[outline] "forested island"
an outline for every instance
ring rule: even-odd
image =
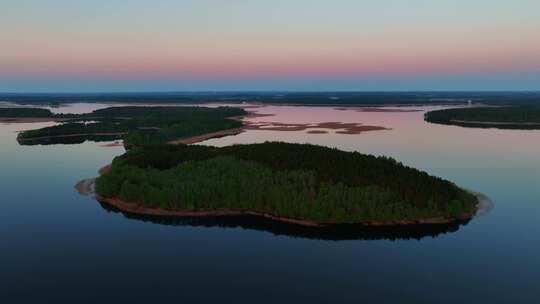
[[[312,226],[352,223],[371,225],[385,225],[445,223],[472,218],[478,201],[475,196],[450,182],[404,165],[391,158],[366,155],[355,152],[346,152],[321,146],[268,142],[262,144],[236,145],[219,148],[215,147],[179,145],[150,145],[133,148],[123,155],[116,158],[109,169],[96,179],[96,190],[100,200],[128,213],[169,216],[201,216],[254,215],[297,224]]]
[[[114,107],[96,110],[90,113],[80,114],[54,114],[48,110],[35,108],[0,108],[0,118],[46,118],[61,122],[59,125],[21,132],[17,138],[20,143],[26,145],[68,143],[81,143],[87,140],[100,141],[109,141],[119,139],[123,139],[126,146],[166,143],[170,141],[226,130],[232,130],[242,127],[242,122],[236,119],[229,118],[245,115],[246,111],[240,108],[226,107],[209,108],[205,107],[148,107],[130,106],[126,107]]]
[[[515,106],[493,107],[476,107],[448,109],[432,111],[425,114],[425,120],[432,123],[463,126],[463,127],[484,128],[517,129],[540,129],[540,106],[529,105],[527,106]]]
[[[207,108],[203,107],[144,107],[131,106],[106,108],[83,114],[54,114],[48,110],[34,108],[0,109],[0,117],[23,118],[45,118],[59,122],[54,126],[21,132],[18,136],[20,144],[46,144],[50,143],[123,139],[128,152],[116,158],[94,183],[100,201],[124,212],[141,215],[175,217],[256,216],[302,226],[327,226],[348,224],[383,225],[447,224],[470,219],[475,214],[478,198],[450,182],[402,164],[391,158],[374,156],[306,144],[292,144],[273,142],[258,144],[228,146],[223,148],[183,144],[180,139],[218,135],[223,131],[239,129],[244,125],[238,118],[248,113],[243,109],[228,107]]]

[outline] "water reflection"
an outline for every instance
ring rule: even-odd
[[[387,226],[369,226],[354,224],[344,224],[334,225],[327,227],[310,227],[281,222],[265,218],[253,216],[223,216],[201,217],[152,216],[135,214],[123,211],[104,202],[99,202],[102,208],[109,212],[120,213],[126,218],[146,222],[171,226],[213,227],[226,228],[240,228],[244,229],[268,232],[276,235],[297,238],[338,241],[345,240],[409,240],[414,239],[418,240],[429,237],[434,238],[444,234],[455,232],[462,226],[468,224],[470,220],[457,221],[453,223],[445,224],[421,225]]]

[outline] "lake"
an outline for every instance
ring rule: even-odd
[[[0,296],[4,303],[31,302],[61,303],[110,301],[120,303],[149,301],[265,303],[288,302],[333,303],[339,302],[490,303],[528,303],[537,301],[540,280],[540,131],[476,129],[430,124],[423,121],[423,113],[433,107],[417,107],[415,112],[366,112],[325,107],[266,106],[249,109],[260,114],[274,115],[248,119],[253,122],[296,123],[349,122],[386,127],[390,129],[359,134],[308,134],[304,131],[249,130],[239,135],[208,140],[202,144],[222,146],[231,144],[276,141],[310,143],[334,147],[344,150],[394,157],[405,164],[449,180],[463,187],[486,195],[493,202],[493,208],[465,225],[439,232],[425,231],[402,235],[376,231],[349,236],[323,237],[295,231],[289,227],[272,227],[272,223],[256,223],[246,218],[237,222],[164,220],[130,217],[103,207],[92,198],[79,195],[73,187],[77,181],[97,175],[97,170],[125,151],[122,147],[102,147],[103,143],[86,142],[78,145],[20,146],[15,139],[17,131],[47,126],[55,123],[15,124],[0,124],[0,188],[2,195],[0,206]],[[101,104],[75,104],[52,109],[57,112],[85,112],[107,105]]]

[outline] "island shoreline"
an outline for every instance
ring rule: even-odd
[[[239,216],[251,216],[264,218],[286,223],[309,227],[318,227],[322,228],[331,226],[345,224],[337,222],[320,222],[313,220],[298,219],[280,216],[268,213],[245,209],[223,209],[194,211],[148,207],[135,202],[128,202],[116,197],[104,197],[94,192],[96,200],[100,203],[113,207],[122,212],[135,215],[144,216],[173,217],[216,217]],[[471,220],[476,214],[481,207],[483,196],[477,193],[466,190],[474,195],[477,199],[477,203],[473,210],[462,214],[456,217],[439,217],[410,220],[377,221],[373,220],[345,223],[349,224],[363,226],[387,226],[434,225],[449,224]],[[90,181],[86,180],[81,181],[74,186],[80,194],[87,195],[95,190],[95,179]],[[98,170],[100,176],[107,174],[112,168],[111,163]]]
[[[36,123],[55,122],[61,122],[71,120],[68,118],[64,118],[44,117],[0,117],[0,123],[8,124],[31,123]]]
[[[322,222],[284,217],[272,214],[245,209],[223,209],[192,211],[147,207],[137,203],[131,202],[127,202],[115,197],[108,198],[96,194],[96,201],[106,204],[115,208],[122,212],[136,215],[147,216],[178,217],[214,217],[237,216],[254,216],[297,225],[312,227],[326,227],[334,225],[347,224],[367,226],[397,226],[420,225],[428,225],[447,224],[470,220],[474,217],[478,209],[478,205],[470,212],[466,213],[454,218],[441,217],[409,220],[381,221],[373,220],[343,223],[339,222]]]

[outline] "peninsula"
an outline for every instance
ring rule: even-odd
[[[54,114],[47,109],[31,108],[0,108],[0,117],[6,122],[23,119],[29,120],[36,119],[61,122],[59,124],[34,130],[30,130],[19,133],[17,140],[24,145],[70,143],[81,143],[87,140],[100,141],[109,141],[123,139],[126,146],[166,143],[170,141],[180,141],[194,137],[211,134],[218,136],[224,136],[230,133],[234,134],[243,124],[240,120],[234,118],[248,114],[244,109],[229,107],[215,107],[217,108],[179,106],[159,107],[127,106],[129,107],[113,107],[96,110],[90,113],[80,114]]]
[[[488,128],[511,129],[540,129],[540,106],[527,105],[525,106],[503,106],[456,108],[432,111],[425,114],[425,121],[433,123],[460,126],[474,128]]]

